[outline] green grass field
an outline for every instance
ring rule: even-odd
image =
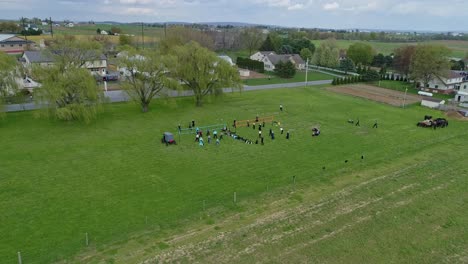
[[[305,71],[298,71],[293,78],[285,79],[287,78],[281,78],[275,75],[271,72],[267,72],[263,73],[271,77],[267,78],[251,79],[243,80],[243,84],[253,86],[260,85],[273,84],[284,83],[305,82]],[[334,77],[330,75],[318,72],[309,71],[307,75],[307,81],[328,80],[332,80]]]
[[[464,58],[468,51],[468,41],[452,41],[446,40],[444,41],[431,41],[421,42],[423,43],[438,44],[447,46],[452,52],[451,56],[460,58]],[[406,45],[415,45],[418,43],[394,42],[372,42],[364,41],[371,45],[377,53],[382,53],[386,55],[393,53],[395,49],[401,46]],[[340,49],[346,49],[352,44],[361,41],[345,40],[337,40],[337,43]],[[315,45],[319,46],[322,40],[314,40],[312,41]]]
[[[48,263],[67,260],[78,263],[134,263],[173,250],[177,243],[167,240],[170,235],[183,234],[189,227],[199,231],[208,228],[215,236],[230,225],[223,225],[224,219],[237,215],[232,222],[234,239],[220,243],[208,243],[206,254],[193,251],[193,257],[203,263],[224,262],[239,249],[275,235],[296,234],[279,239],[277,244],[260,245],[255,254],[239,254],[238,262],[265,262],[304,261],[308,257],[319,262],[356,262],[368,260],[372,262],[403,262],[407,259],[417,262],[442,262],[444,256],[466,256],[468,222],[466,167],[462,157],[466,154],[467,123],[451,120],[448,128],[435,130],[418,128],[414,125],[426,114],[441,116],[439,112],[415,106],[402,109],[329,92],[319,87],[310,87],[227,94],[221,98],[209,100],[203,108],[195,108],[192,98],[173,98],[155,101],[149,114],[142,114],[134,103],[107,105],[97,121],[89,125],[34,119],[34,112],[10,113],[0,124],[0,223],[0,259],[5,263],[16,263],[18,250],[23,255],[23,263]],[[199,126],[254,118],[257,114],[261,116],[273,115],[292,136],[289,141],[279,134],[279,127],[266,125],[264,135],[271,126],[276,134],[276,140],[265,139],[265,145],[247,145],[226,137],[218,148],[211,144],[202,148],[194,143],[192,135],[183,136],[176,146],[166,147],[159,142],[163,131],[174,131],[180,122],[184,127],[194,118]],[[274,216],[276,211],[288,209],[298,214],[290,220],[281,218],[251,231],[245,223],[261,215]],[[250,128],[240,128],[236,130],[242,136],[254,139],[258,132]],[[322,211],[295,210],[330,200]],[[323,135],[311,139],[310,128],[319,125]],[[346,120],[360,118],[361,127],[351,126]],[[354,186],[354,191],[335,196],[341,189]],[[293,175],[296,180],[297,191],[291,194]],[[319,238],[316,242],[292,249],[297,245]],[[185,242],[210,238],[210,233]],[[85,247],[85,233],[89,234],[90,247]],[[371,129],[374,120],[379,120],[379,129]],[[233,192],[237,192],[238,206],[233,204]],[[278,113],[278,104],[284,104],[284,113]],[[381,176],[393,173],[397,175],[379,180]],[[313,226],[313,221],[322,221],[325,225]],[[302,226],[306,229],[298,233],[295,229]],[[369,180],[373,184],[361,185]]]

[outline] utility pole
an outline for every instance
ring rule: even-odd
[[[305,82],[305,88],[307,86],[307,82],[308,72],[308,60],[309,60],[307,57],[306,63],[306,67]]]
[[[52,38],[53,38],[53,31],[52,20],[50,16],[49,20],[50,30]]]
[[[142,21],[141,26],[141,28],[142,32],[141,30],[142,36],[142,49],[144,49],[144,25]]]
[[[23,17],[21,17],[22,27],[23,37],[24,35],[26,42],[27,40],[27,38],[25,26],[25,18]]]
[[[409,88],[405,87],[405,91],[403,104],[403,108],[405,108],[406,101],[406,97],[408,89]]]

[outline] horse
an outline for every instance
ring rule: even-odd
[[[437,127],[439,127],[444,128],[448,126],[448,121],[444,118],[438,118],[434,120],[434,128]]]

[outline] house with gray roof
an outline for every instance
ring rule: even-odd
[[[276,65],[280,62],[281,62],[285,63],[289,61],[293,64],[295,65],[296,69],[300,70],[304,70],[306,66],[304,60],[297,54],[277,54],[273,51],[260,51],[250,56],[250,59],[258,61],[262,61],[264,64],[264,69],[267,71],[274,71],[275,69],[275,65]]]
[[[33,46],[34,42],[26,40],[22,38],[12,34],[0,34],[0,51],[9,54],[19,54],[23,53],[28,46]]]
[[[26,67],[30,66],[34,64],[42,66],[49,66],[54,64],[55,57],[51,53],[43,51],[24,51],[22,58],[23,63]],[[107,57],[103,54],[91,54],[90,52],[89,56],[87,53],[85,57],[90,59],[85,59],[83,66],[89,70],[93,73],[98,75],[105,76],[107,71]]]

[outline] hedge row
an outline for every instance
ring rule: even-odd
[[[264,72],[264,63],[260,61],[252,60],[248,58],[238,57],[237,60],[237,65],[238,67],[255,71],[262,73]]]

